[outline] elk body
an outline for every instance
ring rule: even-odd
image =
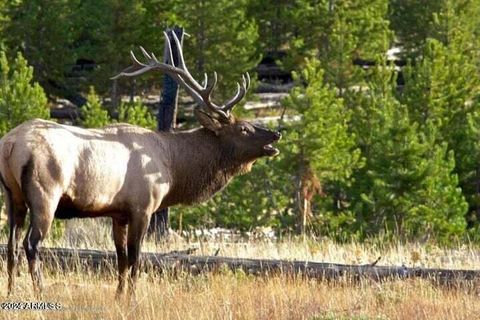
[[[191,76],[185,66],[182,51],[178,48],[179,66],[172,65],[173,58],[165,64],[144,52],[148,63],[140,63],[132,54],[135,64],[120,75],[134,76],[155,68],[170,75],[193,96],[198,105],[194,113],[203,127],[189,131],[167,133],[157,132],[126,124],[116,124],[100,129],[83,129],[38,119],[25,122],[11,131],[0,140],[0,181],[4,192],[10,230],[8,244],[8,291],[12,293],[18,254],[18,247],[27,211],[30,215],[30,224],[23,242],[35,291],[41,292],[42,285],[38,252],[40,244],[47,234],[54,218],[112,217],[119,272],[118,296],[123,293],[130,268],[129,291],[133,294],[138,271],[139,256],[142,242],[151,216],[157,209],[179,204],[191,204],[205,200],[224,187],[234,176],[248,172],[255,161],[260,157],[277,155],[278,151],[271,144],[279,140],[281,135],[248,122],[234,119],[229,110],[244,97],[250,79],[244,77],[236,95],[221,107],[209,100],[217,78],[211,84],[199,85]],[[167,50],[171,53],[171,47],[167,40]]]

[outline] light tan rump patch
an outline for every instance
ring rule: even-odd
[[[8,140],[4,144],[3,150],[3,155],[4,159],[8,159],[11,155],[13,150],[14,144],[13,142]]]

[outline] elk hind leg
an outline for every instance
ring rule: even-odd
[[[24,225],[27,208],[24,203],[14,202],[11,192],[6,186],[4,189],[6,209],[8,214],[9,236],[7,250],[7,261],[8,283],[8,294],[13,293],[15,282],[15,275],[18,262],[18,254],[19,256],[18,245],[21,232]]]
[[[37,296],[41,294],[43,287],[42,277],[40,268],[39,253],[39,247],[42,241],[47,235],[52,223],[54,215],[54,208],[52,211],[52,206],[47,205],[50,203],[46,201],[40,203],[37,205],[30,206],[30,225],[23,243],[28,262],[29,270],[33,283],[34,290]]]

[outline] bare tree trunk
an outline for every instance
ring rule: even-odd
[[[307,220],[309,213],[309,201],[304,196],[303,200],[302,217],[302,235],[305,235],[306,231],[307,224]]]
[[[116,79],[115,78],[112,82],[111,98],[111,102],[109,110],[110,115],[116,114],[115,113],[115,112],[119,104],[118,85],[118,80]]]
[[[163,89],[161,95],[157,117],[157,125],[159,131],[170,131],[174,129],[176,120],[178,97],[178,84],[169,76],[165,74],[163,77]],[[165,208],[154,213],[151,220],[148,231],[148,235],[154,235],[156,240],[160,240],[168,236],[169,228],[169,209]],[[170,42],[173,48],[172,52],[174,63],[178,64],[178,58],[176,54],[177,50],[174,48],[175,42],[173,39],[173,31],[176,34],[182,45],[183,41],[184,28],[175,27],[172,29],[168,29],[167,33],[170,39]],[[164,54],[164,62],[167,62],[167,52],[165,49]]]
[[[136,80],[134,77],[132,80],[132,85],[130,93],[130,103],[134,103],[135,102],[136,90]]]
[[[298,221],[296,229],[299,234],[303,234],[305,230],[304,231],[303,216],[304,212],[302,204],[303,204],[302,189],[301,179],[301,175],[300,170],[299,170],[297,185],[297,203],[298,215],[296,220]]]
[[[304,180],[304,164],[301,164],[298,172],[297,195],[297,202],[299,215],[298,218],[298,224],[297,229],[299,234],[305,235],[307,223],[308,207],[308,200],[305,196],[305,192],[304,191],[305,187]]]
[[[195,58],[197,58],[197,71],[201,74],[205,72],[204,67],[205,63],[204,62],[204,54],[206,37],[205,36],[205,24],[203,18],[201,18],[199,22],[200,24],[199,32],[197,38],[198,51],[199,55]],[[199,11],[204,10],[205,10],[205,3],[201,0],[197,2]]]
[[[475,173],[475,196],[476,198],[480,197],[480,168],[477,168],[476,172]],[[475,220],[480,221],[480,204],[475,204],[474,211],[475,209]],[[471,221],[467,221],[470,223],[471,223]]]

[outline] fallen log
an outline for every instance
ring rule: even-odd
[[[64,119],[74,121],[79,117],[79,113],[78,108],[53,108],[51,109],[50,110],[50,117],[56,119]]]
[[[174,272],[183,271],[195,274],[227,268],[233,271],[241,270],[247,274],[258,275],[265,275],[280,274],[290,276],[299,276],[324,280],[353,279],[351,280],[369,279],[375,281],[390,279],[423,278],[446,284],[464,282],[480,283],[480,270],[460,270],[398,266],[377,266],[379,259],[372,264],[362,265],[352,265],[321,262],[236,258],[217,256],[199,256],[191,255],[195,249],[182,250],[162,254],[149,252],[142,253],[142,269],[147,272]],[[45,265],[53,270],[70,271],[81,269],[88,269],[112,273],[116,273],[116,254],[112,251],[67,249],[63,248],[42,248],[40,255],[42,260]],[[7,250],[5,245],[0,245],[0,256],[5,262]]]

